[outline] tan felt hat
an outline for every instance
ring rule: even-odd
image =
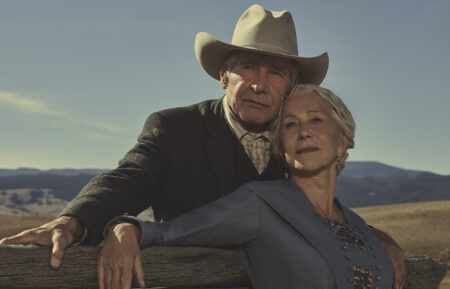
[[[200,64],[211,77],[220,80],[219,72],[223,64],[225,58],[231,51],[242,51],[259,53],[281,57],[295,61],[298,65],[298,82],[303,83],[310,83],[319,85],[326,76],[329,61],[327,52],[315,57],[299,57],[298,52],[296,32],[294,23],[290,12],[286,10],[282,11],[274,11],[266,10],[261,6],[256,4],[249,7],[242,15],[238,21],[235,28],[231,44],[220,41],[209,34],[205,32],[200,32],[196,35],[195,44],[195,51],[197,59]]]

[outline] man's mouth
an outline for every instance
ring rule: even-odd
[[[244,101],[247,105],[258,108],[262,109],[270,107],[269,106],[269,105],[259,102],[249,99],[244,99]]]

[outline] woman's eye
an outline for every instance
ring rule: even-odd
[[[322,120],[322,119],[318,117],[315,117],[311,120],[314,122],[321,122]]]

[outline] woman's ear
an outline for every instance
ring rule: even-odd
[[[344,155],[348,147],[349,140],[348,140],[347,136],[343,133],[341,133],[339,137],[338,144],[338,154],[337,154],[339,157]]]
[[[223,68],[222,68],[219,73],[220,73],[220,83],[222,88],[225,89],[227,88],[228,80],[228,71]]]

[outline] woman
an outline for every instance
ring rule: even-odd
[[[254,288],[391,288],[393,277],[393,265],[371,230],[360,217],[340,204],[335,197],[336,179],[344,166],[348,148],[353,147],[355,125],[351,114],[341,100],[330,91],[313,85],[296,85],[285,100],[279,118],[275,123],[274,152],[284,159],[289,171],[289,179],[265,182],[252,182],[244,185],[231,194],[166,223],[143,222],[133,217],[121,216],[112,220],[105,230],[108,236],[99,259],[99,285],[107,288],[122,276],[120,281],[129,284],[131,280],[131,272],[111,272],[109,264],[125,259],[134,261],[135,274],[140,285],[144,287],[137,240],[141,249],[153,245],[171,245],[220,247],[232,245],[238,245],[250,279]],[[128,235],[127,230],[134,232]]]

